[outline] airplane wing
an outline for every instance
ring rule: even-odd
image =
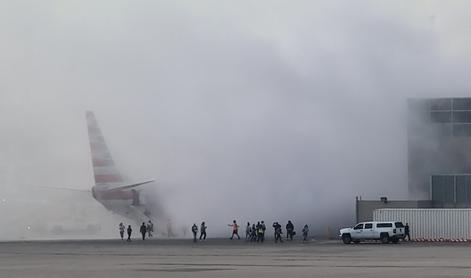
[[[136,187],[156,181],[154,180],[149,180],[142,182],[133,184],[118,186],[108,189],[109,191],[120,190],[128,189]],[[78,189],[65,187],[45,186],[41,186],[42,188],[46,188],[70,191],[86,193],[91,193],[91,190]]]
[[[72,191],[77,192],[86,193],[90,194],[91,192],[91,190],[82,189],[78,189],[66,187],[62,187],[48,186],[38,186],[42,188],[47,188],[51,189],[60,190]]]
[[[128,189],[136,187],[153,182],[156,180],[150,180],[148,181],[142,182],[133,184],[120,186],[115,187],[108,189],[111,191],[115,190],[119,190]]]

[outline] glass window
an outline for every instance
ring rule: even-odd
[[[404,226],[402,222],[395,222],[396,229],[397,228],[403,228]]]
[[[451,99],[434,99],[430,100],[430,109],[433,110],[451,110]]]
[[[385,228],[392,227],[392,223],[378,223],[377,226],[377,228]]]
[[[372,223],[366,223],[364,228],[367,229],[372,229],[373,225]]]
[[[355,226],[354,229],[355,230],[363,229],[363,224],[359,224]]]
[[[453,122],[458,123],[471,123],[471,111],[460,111],[456,112],[457,111],[453,112]]]
[[[471,136],[471,124],[465,124],[461,123],[463,124],[453,124],[453,135],[457,137],[464,136]]]
[[[456,110],[471,110],[471,98],[457,98],[453,99],[453,109]]]
[[[446,123],[451,122],[452,117],[451,116],[451,111],[445,112],[439,111],[441,112],[433,111],[431,112],[430,113],[431,121],[435,123]]]
[[[434,201],[449,202],[454,202],[454,176],[450,175],[436,175],[432,176],[432,200]]]

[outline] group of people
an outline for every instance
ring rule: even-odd
[[[258,222],[251,225],[248,221],[247,224],[245,237],[246,241],[263,243],[265,240],[265,235],[267,227],[263,220]],[[191,229],[193,236],[193,241],[197,243],[198,237],[198,232],[200,232],[199,240],[205,240],[207,235],[206,231],[207,227],[204,221],[200,224],[200,230],[195,222],[192,226]],[[231,235],[230,239],[232,240],[236,238],[240,240],[239,229],[240,227],[235,219],[232,223],[227,225],[231,228]],[[283,242],[281,234],[282,234],[282,226],[278,222],[274,222],[273,225],[275,242]],[[287,239],[292,240],[296,234],[293,224],[290,219],[286,225],[286,229]],[[303,228],[302,232],[303,236],[303,241],[307,241],[308,239],[309,228],[307,224]]]
[[[265,236],[266,226],[263,220],[258,222],[258,223],[251,226],[249,222],[247,223],[246,232],[246,240],[260,242],[264,242]],[[274,237],[275,243],[279,242],[283,242],[282,235],[283,232],[281,224],[278,222],[274,222],[272,226],[274,230]],[[286,225],[286,239],[292,240],[296,234],[293,224],[290,219]],[[303,228],[302,232],[303,234],[303,241],[307,241],[308,238],[309,228],[307,224]]]
[[[206,231],[207,227],[204,221],[203,221],[200,226],[200,235],[199,240],[205,240],[207,235]],[[193,241],[195,242],[197,241],[198,227],[195,223],[194,223],[191,229],[193,234]]]
[[[140,227],[140,232],[142,236],[142,240],[145,240],[146,236],[146,233],[148,238],[152,238],[153,237],[154,225],[153,223],[150,219],[147,224],[144,221]],[[132,231],[133,231],[131,225],[128,225],[127,230],[125,226],[122,222],[121,222],[118,227],[121,239],[124,240],[124,234],[126,230],[128,236],[127,241],[131,241]]]
[[[258,224],[253,223],[251,226],[250,222],[247,222],[245,238],[247,241],[254,242],[258,242],[262,243],[265,241],[266,225],[263,220],[256,223]],[[283,241],[281,236],[282,232],[282,226],[278,222],[274,222],[272,226],[274,230],[274,235],[275,243]],[[293,240],[294,235],[296,235],[293,224],[290,219],[286,226],[287,239]],[[230,239],[234,239],[235,235],[239,240],[240,238],[238,231],[239,227],[235,219],[233,223],[228,225],[232,228],[232,233]],[[303,234],[303,241],[307,241],[308,239],[309,228],[307,224],[303,228],[302,232]]]
[[[281,234],[282,234],[282,227],[278,222],[274,222],[273,224],[274,232],[275,243],[279,241],[279,242],[283,242]],[[294,226],[290,219],[286,225],[286,238],[292,240],[295,234],[296,236],[296,232],[294,230]],[[303,230],[304,240],[304,241],[307,239],[308,227],[306,224]]]
[[[246,241],[263,243],[265,241],[266,225],[263,220],[251,225],[248,221],[247,224],[245,237]],[[204,221],[199,225],[199,229],[195,222],[191,228],[193,236],[193,241],[197,243],[198,237],[198,232],[200,233],[199,240],[205,240],[207,236],[207,227]],[[148,239],[153,237],[154,225],[150,219],[147,224],[144,221],[141,225],[139,230],[142,236],[142,240],[146,240],[146,234]],[[274,222],[272,226],[274,230],[274,235],[275,243],[279,242],[283,242],[282,235],[283,233],[281,224]],[[122,221],[119,225],[119,230],[122,241],[124,239],[125,230],[128,236],[127,241],[131,241],[132,231],[133,231],[131,225],[126,228]],[[286,239],[292,240],[296,234],[293,223],[289,220],[285,227],[286,229]],[[240,240],[239,231],[240,227],[235,219],[232,223],[227,225],[231,227],[232,234],[230,238],[232,241],[235,237]],[[308,239],[309,228],[307,224],[302,228],[303,241],[307,241]]]
[[[264,222],[265,221],[258,221],[257,224],[252,224],[252,226],[251,227],[249,222],[247,222],[246,231],[246,240],[250,241],[251,242],[259,242],[263,243],[265,239],[266,226]]]

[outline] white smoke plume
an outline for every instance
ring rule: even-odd
[[[154,177],[158,180],[154,193],[178,229],[206,220],[210,235],[223,235],[232,219],[242,223],[263,219],[267,222],[293,220],[297,227],[307,223],[319,231],[353,222],[355,196],[366,198],[407,198],[407,170],[406,99],[412,97],[468,96],[471,86],[470,71],[471,41],[469,36],[471,5],[468,1],[182,1],[0,1],[0,174],[1,220],[9,229],[4,238],[27,238],[39,218],[45,232],[75,219],[84,225],[101,225],[103,233],[115,235],[118,218],[103,209],[88,196],[76,196],[42,191],[41,186],[67,187],[85,190],[91,188],[93,180],[84,114],[86,109],[94,111],[116,162],[124,174],[136,181]]]

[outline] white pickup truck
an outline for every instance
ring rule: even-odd
[[[392,243],[397,243],[399,240],[404,238],[404,226],[402,222],[385,221],[379,222],[373,222],[363,222],[359,223],[352,228],[345,228],[340,230],[340,236],[342,240],[345,244],[350,244],[351,242],[358,243],[364,240],[379,240],[383,243],[394,242]]]

